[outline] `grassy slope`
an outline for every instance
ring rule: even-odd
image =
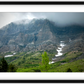
[[[41,51],[37,51],[39,52],[31,52],[33,53],[29,52],[24,52],[18,53],[15,55],[14,56],[5,58],[8,63],[10,64],[11,63],[15,65],[16,67],[21,68],[29,68],[38,67],[41,62],[42,58],[41,56],[43,52]],[[50,53],[48,54],[50,61],[53,56],[54,58],[54,54],[51,53],[50,55]],[[7,54],[8,54],[8,53],[7,52]]]
[[[64,59],[62,59],[62,60],[50,65],[49,73],[50,72],[66,72],[69,67],[73,72],[80,72],[84,71],[84,59],[74,60],[82,54],[82,52],[70,52],[66,54]],[[20,68],[16,71],[19,72],[34,72],[35,70],[39,70],[39,66],[35,67],[25,68]],[[48,55],[49,57],[49,54]],[[40,62],[39,61],[39,63],[40,63]]]
[[[70,52],[66,54],[65,58],[60,61],[55,63],[51,65],[51,70],[50,68],[49,72],[66,72],[69,67],[72,71],[73,72],[77,72],[84,71],[84,59],[80,59],[76,60],[76,58],[80,56],[82,53],[83,52]]]
[[[11,64],[9,63],[15,64],[16,67],[18,67],[17,72],[35,72],[41,69],[39,69],[39,64],[40,64],[42,59],[41,54],[44,53],[39,51],[37,52],[32,53],[28,52],[24,52],[18,53],[14,56],[13,57],[5,58],[9,64]],[[50,65],[49,73],[50,72],[66,72],[69,67],[73,72],[80,72],[84,71],[84,59],[77,59],[76,61],[76,58],[82,55],[82,52],[78,52],[76,51],[74,52],[75,51],[66,53],[63,59],[55,63]],[[55,53],[51,54],[53,53],[48,53],[48,56],[50,60],[54,57]]]
[[[54,67],[53,68],[49,70],[49,72],[66,72],[69,67],[72,70],[72,72],[81,72],[84,71],[84,59],[81,59],[73,62],[67,63],[62,65],[60,65],[60,62],[59,65],[57,67]],[[54,64],[54,65],[57,65],[57,63]],[[60,66],[59,65],[60,65]]]

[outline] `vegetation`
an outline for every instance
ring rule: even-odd
[[[8,72],[16,72],[17,69],[15,65],[11,64],[9,64],[8,68]]]
[[[69,68],[68,67],[67,72],[71,72],[73,71]]]
[[[82,59],[68,63],[66,63],[62,65],[56,67],[54,66],[51,70],[50,68],[49,72],[67,72],[69,68],[70,68],[72,72],[83,72],[84,70],[84,59]]]
[[[61,59],[56,62],[52,64],[48,64],[50,63],[48,62],[52,60],[50,59],[54,57],[54,53],[44,52],[43,54],[43,51],[38,51],[34,52],[20,52],[13,56],[14,57],[2,58],[0,57],[1,58],[0,65],[0,72],[83,72],[84,70],[84,56],[83,52],[78,51],[76,52],[74,51],[66,53],[62,56],[62,59]]]
[[[72,52],[67,53],[65,57],[62,61],[65,62],[69,62],[75,60],[76,60],[76,58],[82,55],[82,52],[76,52],[72,51]]]
[[[8,64],[4,58],[4,56],[1,60],[0,65],[0,72],[7,72],[8,70]]]
[[[43,55],[42,53],[42,65],[41,63],[40,68],[42,72],[47,72],[49,68],[49,59],[46,52],[45,51]]]
[[[0,62],[0,72],[16,72],[17,69],[16,69],[15,65],[12,64],[8,65],[7,61],[3,58],[5,57],[3,57]]]

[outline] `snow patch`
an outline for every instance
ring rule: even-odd
[[[17,53],[13,53],[13,55],[6,55],[3,57],[11,57],[15,55]]]
[[[60,57],[59,56],[63,55],[62,50],[63,47],[65,46],[64,41],[60,41],[60,45],[57,50],[58,53],[54,56],[56,57]],[[51,64],[55,62],[53,61],[51,62],[48,63]],[[57,58],[52,58],[54,60]]]

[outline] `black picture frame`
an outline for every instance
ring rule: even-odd
[[[36,1],[24,1],[26,2],[22,1],[0,1],[0,5],[84,5],[84,4],[83,0],[82,2],[78,1],[75,2],[71,1],[60,1],[62,2],[58,1],[38,1],[40,2]],[[2,80],[0,78],[0,83],[84,83],[84,80],[71,80],[73,79],[67,80],[14,80],[16,79],[12,80],[4,80],[6,79]]]
[[[0,5],[84,5],[84,1],[0,1]]]
[[[84,80],[0,80],[0,83],[84,83]]]

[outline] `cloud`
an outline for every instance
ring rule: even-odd
[[[38,18],[36,19],[42,18],[46,18],[55,22],[57,25],[64,26],[72,24],[79,24],[84,26],[84,13],[82,12],[30,12],[32,13],[26,12],[13,12],[15,13],[11,12],[13,13],[9,12],[8,13],[6,12],[1,12],[0,15],[0,21],[1,25],[0,23],[0,28],[10,23],[11,22],[12,22],[25,19],[31,19]]]
[[[13,13],[2,12],[1,14],[0,12],[0,28],[1,28],[6,25],[12,22],[25,19],[32,19],[36,17],[34,16],[30,13],[23,13],[25,12],[21,13],[15,13],[11,12]]]
[[[79,24],[84,26],[84,13],[82,12],[48,12],[46,13],[39,13],[41,14],[35,13],[37,14],[33,13],[33,14],[39,17],[42,16],[43,16],[49,19],[50,20],[54,21],[55,23],[61,26],[64,26],[72,24]]]
[[[7,24],[9,24],[12,20],[13,22],[14,17],[15,18],[12,13],[0,13],[0,28]]]

